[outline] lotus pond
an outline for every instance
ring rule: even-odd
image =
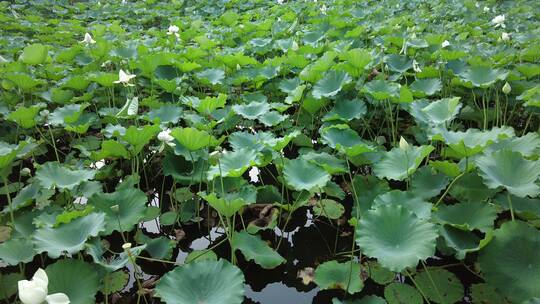
[[[0,1],[0,303],[52,303],[293,304],[540,303],[540,2],[533,0],[499,1],[250,0]]]

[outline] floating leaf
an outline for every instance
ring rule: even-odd
[[[177,267],[164,275],[156,286],[155,291],[156,296],[160,297],[166,304],[191,304],[195,303],[216,304],[240,304],[244,299],[244,277],[240,269],[226,261],[222,259],[218,261],[204,260]]]
[[[441,268],[429,268],[415,275],[415,280],[428,299],[433,302],[442,304],[449,303],[455,303],[463,299],[464,295],[464,287],[456,275],[449,271]]]
[[[360,277],[360,264],[352,262],[340,263],[334,260],[323,263],[318,266],[315,271],[314,282],[322,289],[341,289],[346,291],[351,294],[361,291],[364,285]]]
[[[405,304],[403,303],[412,304],[420,304],[424,303],[423,299],[420,293],[416,289],[409,285],[398,283],[393,283],[386,286],[384,290],[384,294],[385,298],[388,302],[388,304]]]
[[[262,240],[258,237],[250,234],[245,231],[241,231],[234,234],[233,239],[233,247],[238,250],[240,250],[247,260],[251,260],[265,269],[273,269],[281,264],[285,263],[286,260],[275,251],[271,248]]]

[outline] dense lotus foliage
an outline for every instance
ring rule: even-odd
[[[250,298],[270,282],[282,282],[299,294],[312,294],[305,303],[367,303],[537,303],[540,299],[540,2],[532,0],[500,1],[294,0],[201,0],[27,1],[0,1],[0,303],[157,303],[184,304],[297,303],[301,301]],[[326,237],[308,238],[306,229],[329,232]],[[206,240],[201,247],[189,247],[194,240]]]

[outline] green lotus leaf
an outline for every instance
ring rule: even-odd
[[[318,165],[325,169],[329,174],[335,174],[344,173],[348,171],[347,166],[345,161],[334,156],[324,152],[318,153],[312,151],[306,154],[302,155],[302,158],[310,162]]]
[[[382,159],[374,164],[373,170],[376,176],[380,178],[386,178],[400,181],[406,179],[416,171],[423,159],[429,155],[434,149],[434,147],[427,145],[422,146],[410,146],[405,149],[402,149],[398,147],[384,153]]]
[[[105,222],[105,229],[103,232],[104,236],[110,234],[114,231],[125,232],[130,231],[143,219],[146,208],[146,204],[148,200],[146,194],[141,190],[133,188],[129,189],[129,188],[110,193],[97,193],[90,197],[87,204],[94,206],[96,211],[102,212],[106,215]],[[117,205],[117,208],[110,208]]]
[[[346,61],[342,65],[342,69],[354,77],[359,77],[363,74],[365,69],[371,62],[373,58],[369,52],[369,51],[362,49],[352,49],[340,54],[340,59]]]
[[[540,232],[535,228],[521,221],[507,222],[494,232],[494,236],[490,243],[480,252],[478,260],[484,277],[487,283],[497,288],[500,293],[506,296],[514,302],[519,303],[534,297],[540,297],[540,259],[540,255],[534,253],[539,252],[540,248]]]
[[[94,263],[101,266],[108,272],[113,272],[125,267],[129,263],[138,256],[146,247],[146,245],[139,246],[133,247],[129,250],[129,254],[125,251],[111,257],[102,243],[100,238],[91,238],[85,246],[85,252],[92,257]]]
[[[174,105],[164,105],[156,109],[151,110],[148,114],[149,120],[154,122],[158,120],[160,124],[175,124],[179,122],[182,114],[182,108],[178,106]]]
[[[208,194],[201,192],[198,195],[207,201],[212,208],[213,208],[220,214],[227,217],[231,217],[243,207],[250,203],[242,198],[236,197],[238,198],[218,198],[215,193]]]
[[[385,61],[387,64],[390,70],[400,73],[403,73],[409,69],[413,67],[413,60],[403,55],[391,54],[386,56]]]
[[[2,261],[8,265],[16,265],[20,263],[28,263],[32,261],[35,254],[33,245],[31,241],[27,239],[20,239],[10,239],[0,244],[0,261]]]
[[[428,104],[420,108],[415,112],[413,114],[417,120],[430,125],[439,125],[447,123],[451,121],[456,117],[460,110],[462,105],[459,101],[461,99],[458,97],[451,98],[446,98],[435,101]],[[421,103],[413,102],[413,107],[418,104],[419,105],[425,105]]]
[[[351,129],[346,125],[335,125],[328,127],[324,128],[321,132],[321,137],[323,142],[333,148],[348,155],[349,157],[353,157],[359,155],[363,153],[370,152],[374,151],[376,149],[372,145],[367,143],[361,139],[357,132]]]
[[[70,255],[78,252],[84,248],[85,243],[89,237],[96,236],[105,229],[105,214],[101,213],[93,213],[86,216],[74,220],[67,224],[63,224],[56,228],[48,227],[37,229],[33,238],[33,242],[37,253],[47,252],[50,258],[57,258],[66,253]]]
[[[203,131],[193,128],[179,128],[171,130],[171,135],[184,147],[190,151],[195,151],[209,146],[213,146],[217,144],[217,139],[216,139],[205,131]]]
[[[228,176],[233,177],[238,177],[243,175],[248,168],[254,165],[257,165],[257,152],[253,150],[240,149],[240,150],[230,152],[224,151],[219,159],[219,163],[210,167],[207,176],[208,180],[213,180],[216,176],[220,176],[224,177]]]
[[[197,262],[205,260],[217,261],[218,259],[217,255],[211,250],[195,250],[191,252],[186,256],[184,263],[187,264],[194,262]]]
[[[488,155],[484,154],[477,158],[475,162],[479,170],[479,174],[483,179],[485,185],[492,189],[503,187],[512,194],[519,197],[529,196],[534,197],[540,195],[540,187],[536,183],[540,174],[540,160],[526,160],[519,152],[515,152],[508,150],[501,150]]]
[[[411,212],[407,210],[401,205],[381,205],[364,213],[361,218],[356,229],[356,242],[365,255],[376,258],[382,266],[392,271],[399,272],[408,267],[415,267],[420,260],[424,260],[432,256],[435,252],[435,240],[438,235],[434,225],[424,220],[419,219]]]
[[[355,200],[360,207],[359,215],[364,212],[370,209],[372,205],[375,198],[379,195],[385,193],[390,190],[389,186],[387,181],[379,179],[371,175],[368,176],[356,175],[353,180]],[[355,216],[357,215],[356,211],[356,203],[353,207],[352,215]]]
[[[128,151],[123,144],[117,141],[113,140],[106,140],[101,143],[101,150],[92,152],[91,157],[93,160],[97,161],[108,158],[121,158],[130,159],[130,155]]]
[[[21,142],[17,145],[6,143],[7,142],[0,141],[0,169],[2,169],[8,167],[15,160],[22,149],[26,146],[26,142]]]
[[[499,294],[495,288],[489,285],[484,283],[478,284],[472,284],[470,288],[470,292],[473,303],[478,304],[484,303],[501,304],[510,304],[511,302],[507,299]]]
[[[426,199],[428,199],[438,195],[441,191],[445,189],[449,183],[449,179],[447,175],[440,173],[434,173],[430,166],[423,166],[414,173],[411,178],[410,185],[410,191],[419,197]]]
[[[314,83],[318,80],[323,77],[324,73],[331,68],[334,64],[334,60],[337,56],[337,53],[333,51],[327,51],[318,59],[314,62],[308,65],[301,71],[299,75],[300,79],[309,82]]]
[[[140,153],[144,147],[146,145],[157,135],[161,128],[157,125],[146,125],[140,128],[135,126],[131,126],[127,128],[125,134],[120,137],[131,145],[130,151],[133,157],[134,156]]]
[[[332,298],[332,304],[386,304],[387,302],[382,298],[377,296],[371,295],[367,296],[365,296],[360,299],[348,300],[340,300],[336,298]]]
[[[381,285],[386,285],[394,281],[396,277],[395,273],[383,267],[376,261],[371,260],[366,262],[365,269],[366,272],[373,281]]]
[[[172,153],[167,153],[163,160],[163,174],[166,176],[172,176],[176,181],[187,185],[206,181],[207,179],[208,162],[201,158],[198,158],[192,162],[189,156],[185,157],[181,156],[177,156]],[[193,153],[194,160],[197,153]],[[178,143],[175,149],[179,147]]]
[[[430,301],[441,304],[448,303],[455,303],[463,299],[464,295],[464,287],[456,275],[449,271],[441,268],[427,268],[428,270],[420,272],[415,275],[415,279],[419,287]]]
[[[288,115],[282,115],[278,113],[280,112],[274,111],[270,111],[258,117],[258,120],[266,126],[273,126],[277,125],[287,119]]]
[[[375,208],[381,205],[400,205],[409,211],[413,212],[418,218],[423,219],[429,219],[431,215],[432,204],[426,201],[420,197],[415,196],[414,193],[397,190],[391,190],[378,196],[374,198],[372,207]]]
[[[325,186],[330,179],[331,176],[325,170],[318,166],[309,162],[305,159],[299,158],[300,159],[287,160],[283,169],[283,173],[284,179],[287,185],[298,191],[304,190],[311,191],[319,189]]]
[[[452,251],[447,254],[454,253],[454,256],[459,259],[464,259],[467,254],[472,252],[476,252],[482,249],[485,245],[491,241],[492,237],[492,232],[489,230],[484,239],[480,239],[475,233],[452,227],[448,225],[440,226],[439,233],[441,237],[438,244],[439,248],[441,248]],[[443,242],[445,246],[440,243]]]
[[[353,294],[362,290],[364,285],[360,275],[361,271],[360,264],[352,262],[340,263],[338,261],[332,260],[319,265],[315,270],[314,281],[322,290],[331,289],[339,289],[344,290],[348,293]]]
[[[486,148],[485,151],[487,154],[504,149],[513,151],[521,153],[524,157],[530,157],[536,154],[540,154],[540,135],[535,132],[530,132],[523,136],[519,137],[506,138],[494,143]]]
[[[354,99],[352,100],[338,100],[335,105],[333,109],[324,115],[323,121],[340,120],[349,121],[355,119],[359,119],[367,113],[367,108],[365,104],[362,100],[358,99]]]
[[[48,121],[51,125],[56,126],[63,126],[75,123],[79,118],[82,114],[84,110],[88,105],[86,104],[81,105],[79,104],[71,104],[63,107],[58,108],[48,116]]]
[[[342,216],[345,211],[345,207],[339,203],[334,200],[328,199],[320,199],[313,208],[313,210],[316,216],[323,216],[329,219],[338,219]]]
[[[5,78],[6,79],[14,83],[16,87],[20,88],[24,91],[30,91],[30,89],[34,88],[37,86],[42,85],[45,83],[44,81],[39,79],[35,79],[27,74],[16,72],[18,73],[6,73]]]
[[[458,75],[465,81],[469,82],[476,87],[486,88],[492,85],[498,80],[503,80],[507,78],[508,72],[504,70],[500,69],[494,69],[488,66],[471,66]]]
[[[523,198],[512,195],[509,196],[505,194],[501,193],[494,197],[493,202],[501,207],[505,210],[509,210],[511,201],[514,212],[520,214],[526,218],[540,218],[540,198],[529,198],[527,197]]]
[[[137,243],[147,245],[144,249],[152,258],[166,260],[171,258],[173,250],[176,246],[176,242],[164,236],[156,237],[152,238],[146,235],[140,230],[138,230],[135,235],[135,239]],[[174,218],[176,221],[176,213]],[[166,224],[160,223],[164,226]]]
[[[483,131],[476,129],[469,128],[466,132],[459,131],[433,130],[434,135],[430,136],[434,140],[440,140],[445,142],[449,147],[455,156],[459,158],[469,157],[482,152],[484,148],[490,145],[506,138],[511,138],[515,136],[514,129],[511,127],[502,126],[501,128],[497,127],[492,128],[491,130]]]
[[[17,293],[18,289],[18,281],[23,280],[25,279],[23,275],[17,272],[18,273],[0,273],[0,299],[6,300],[6,301],[13,295]]]
[[[36,65],[44,63],[47,59],[48,53],[48,47],[41,44],[37,43],[26,46],[23,50],[23,52],[19,58],[19,60],[27,64],[32,65]]]
[[[129,273],[122,271],[116,271],[106,275],[103,279],[103,286],[100,291],[106,295],[110,295],[114,293],[122,291],[129,281]]]
[[[48,266],[45,270],[49,279],[48,290],[49,294],[60,293],[66,294],[69,298],[70,303],[77,304],[88,304],[96,302],[95,297],[100,288],[100,279],[94,266],[81,260],[71,259],[62,259],[53,264]]]
[[[280,254],[275,251],[265,242],[257,236],[249,234],[245,231],[234,233],[233,240],[233,246],[236,250],[240,250],[247,260],[251,260],[265,269],[272,269],[282,264],[286,261]]]
[[[316,99],[320,99],[324,97],[330,97],[334,96],[341,91],[342,87],[352,81],[351,77],[345,72],[332,70],[327,72],[326,72],[324,77],[317,81],[313,88],[312,94]]]
[[[396,83],[378,79],[369,82],[365,84],[361,91],[362,93],[366,93],[368,94],[377,100],[382,100],[399,97],[400,85]]]
[[[223,70],[217,69],[207,69],[198,73],[195,75],[199,78],[204,80],[209,83],[213,85],[220,84],[222,84],[222,82],[225,78],[225,73]]]
[[[84,182],[94,178],[96,172],[89,170],[72,170],[56,162],[47,162],[36,171],[36,178],[42,187],[49,189],[57,188],[61,190],[73,190],[77,186]]]
[[[232,108],[236,113],[247,119],[252,120],[259,118],[261,116],[269,111],[270,111],[270,105],[266,102],[259,102],[255,101],[248,104],[244,104],[238,105],[240,104],[233,105]]]
[[[400,283],[393,283],[386,286],[384,290],[384,294],[385,298],[389,304],[400,304],[404,303],[411,304],[420,304],[424,303],[423,299],[420,293],[414,288],[412,286]]]
[[[227,98],[227,94],[221,94],[221,93],[216,97],[214,97],[208,96],[201,100],[197,107],[197,111],[202,114],[209,115],[214,111],[219,108],[223,108],[225,106]]]
[[[168,304],[191,304],[195,303],[216,304],[241,304],[244,299],[244,277],[240,269],[226,261],[222,259],[218,261],[204,260],[177,267],[163,276],[155,288],[155,294]]]
[[[22,127],[26,129],[33,128],[37,123],[35,117],[44,106],[38,104],[33,106],[29,107],[20,106],[15,110],[9,113],[7,119],[16,123]]]
[[[429,96],[433,95],[438,92],[442,89],[442,85],[441,81],[437,78],[430,78],[426,79],[418,79],[413,82],[409,87],[413,92],[416,96],[420,97]]]
[[[472,230],[477,229],[484,232],[493,229],[493,224],[497,216],[497,210],[494,206],[487,203],[482,203],[465,202],[452,205],[446,205],[440,206],[438,210],[434,214],[434,218],[441,222],[463,230]]]
[[[494,196],[498,191],[497,189],[490,189],[484,185],[482,178],[477,174],[473,172],[469,173],[465,173],[460,179],[455,182],[454,186],[450,188],[450,194],[454,197],[460,200],[465,201],[470,201],[474,202],[483,201]]]

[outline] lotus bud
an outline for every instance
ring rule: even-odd
[[[509,33],[503,32],[501,35],[501,39],[504,41],[509,41],[510,39],[510,35]]]
[[[122,249],[127,250],[131,249],[132,245],[131,243],[127,242],[128,243],[124,243],[122,246]]]
[[[441,47],[444,48],[449,46],[450,44],[451,43],[447,40],[446,40],[442,42]]]
[[[20,175],[23,176],[29,176],[31,174],[31,170],[29,168],[25,167],[26,168],[22,168],[20,172]]]
[[[507,81],[502,88],[502,92],[505,94],[509,94],[511,91],[511,87]]]
[[[119,205],[114,205],[110,207],[111,211],[116,214],[119,213]]]
[[[49,111],[45,109],[45,110],[40,111],[39,114],[40,116],[45,118],[46,117],[48,116],[50,112]]]
[[[386,143],[386,138],[383,136],[377,136],[375,140],[378,145],[382,145]]]
[[[405,150],[407,150],[409,148],[409,144],[408,143],[403,137],[400,137],[399,145],[400,149]]]

